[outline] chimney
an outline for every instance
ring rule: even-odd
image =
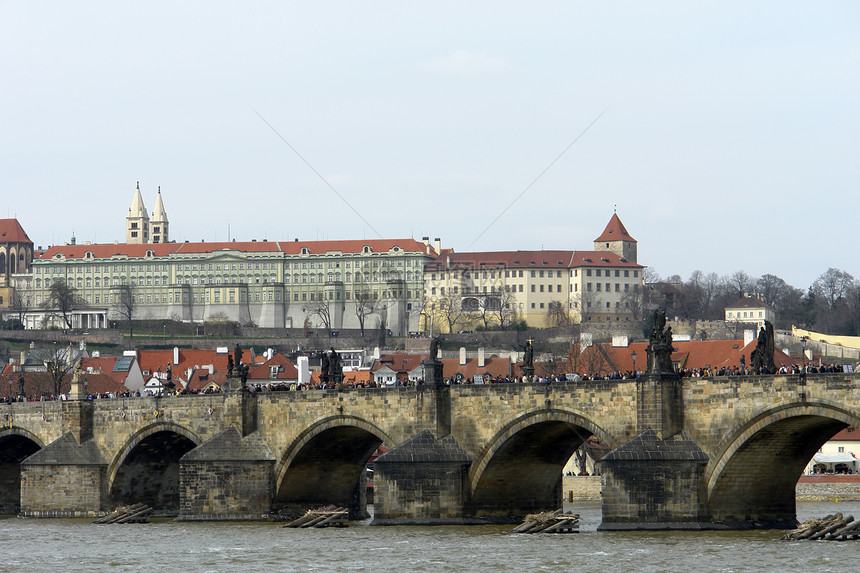
[[[434,239],[434,248],[437,254],[441,253],[441,239],[437,237],[437,238]]]
[[[214,364],[209,364],[207,367],[207,368],[209,375],[215,374],[214,373]]]
[[[460,347],[459,358],[459,365],[462,366],[466,365],[467,361],[466,354],[466,348],[464,347]]]
[[[753,330],[744,330],[744,347],[745,347],[751,343],[756,338],[755,335],[755,331]]]
[[[306,384],[310,382],[310,374],[308,356],[298,356],[297,359],[298,381],[299,384]]]
[[[485,367],[485,351],[483,347],[479,347],[481,348],[478,348],[478,367],[481,368]]]
[[[174,347],[173,352],[173,366],[178,365],[179,361],[179,351],[178,347]]]

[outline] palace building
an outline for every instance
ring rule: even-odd
[[[33,262],[33,288],[29,295],[37,308],[48,299],[52,282],[62,280],[76,289],[78,304],[73,313],[73,328],[103,328],[125,316],[123,297],[132,295],[134,319],[169,319],[200,322],[210,319],[230,320],[262,327],[289,328],[309,327],[359,328],[361,319],[369,329],[383,324],[395,334],[417,329],[417,311],[423,296],[423,266],[437,255],[430,245],[411,239],[316,241],[253,241],[249,242],[70,245],[51,247]],[[40,328],[39,321],[52,320],[44,312],[29,314],[27,328]]]
[[[522,320],[532,327],[558,326],[579,322],[615,322],[639,319],[643,281],[643,267],[637,263],[637,242],[627,231],[617,214],[613,215],[603,232],[595,241],[593,251],[556,250],[454,253],[445,251],[425,268],[425,315],[435,330],[443,332]]]

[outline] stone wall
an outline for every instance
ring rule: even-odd
[[[564,502],[569,503],[593,501],[601,501],[602,497],[602,480],[601,476],[563,476],[563,498]]]
[[[860,501],[860,479],[856,476],[802,476],[796,486],[796,500],[801,501]]]

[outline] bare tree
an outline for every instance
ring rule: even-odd
[[[78,296],[75,288],[62,279],[57,279],[52,282],[45,304],[46,310],[58,311],[61,315],[64,322],[68,329],[72,327],[71,317],[70,315],[77,307]]]
[[[505,330],[512,322],[516,320],[518,315],[517,300],[514,294],[508,291],[500,292],[499,299],[499,305],[495,308],[494,317],[498,322],[501,330]]]
[[[548,303],[546,318],[547,324],[554,327],[567,326],[571,323],[571,318],[566,305],[562,301],[554,300]]]
[[[741,270],[732,274],[728,281],[728,282],[734,290],[737,295],[737,298],[742,298],[751,291],[754,283],[752,278],[748,274]]]
[[[365,337],[365,325],[367,317],[375,312],[375,302],[373,299],[370,291],[365,289],[360,289],[355,291],[354,298],[354,310],[360,326],[361,336]]]
[[[447,294],[442,295],[431,303],[431,311],[435,317],[439,317],[448,327],[448,332],[455,332],[455,326],[463,321],[466,316],[459,295],[453,292],[453,289],[448,289]]]
[[[20,291],[16,289],[13,294],[11,301],[10,307],[22,328],[23,326],[25,317],[30,310],[29,299],[24,296]]]
[[[328,302],[322,298],[322,293],[320,293],[320,300],[315,300],[303,306],[302,309],[306,314],[308,318],[315,317],[319,319],[330,337],[332,329],[332,318]]]
[[[74,367],[74,363],[71,345],[65,348],[55,344],[53,348],[48,348],[43,350],[43,361],[45,365],[47,376],[45,380],[45,386],[38,388],[42,393],[54,396],[60,396],[63,382],[65,377],[73,371]]]
[[[133,339],[133,319],[137,301],[136,287],[131,284],[124,284],[112,288],[113,300],[113,311],[120,317],[127,322],[130,339]]]
[[[580,314],[580,322],[590,322],[592,315],[601,311],[600,306],[602,301],[599,295],[594,291],[589,291],[581,291],[575,296],[574,305],[574,310]]]
[[[648,302],[646,295],[649,292],[636,283],[630,290],[623,292],[621,300],[622,306],[630,312],[635,322],[643,319],[646,313]]]

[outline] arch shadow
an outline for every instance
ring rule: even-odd
[[[26,459],[44,447],[40,438],[25,429],[14,426],[0,430],[0,514],[16,514],[20,513],[21,477],[21,463]]]
[[[285,451],[276,469],[275,496],[273,505],[277,511],[285,515],[295,515],[315,506],[331,504],[348,507],[352,519],[366,518],[366,496],[365,467],[369,458],[382,442],[392,443],[390,437],[379,427],[358,417],[348,416],[332,416],[318,421],[303,431]]]
[[[158,513],[171,515],[179,513],[179,459],[189,451],[201,444],[201,439],[188,429],[171,422],[157,422],[139,430],[129,438],[108,467],[107,476],[108,499],[111,505],[117,506],[135,503],[147,503]]]
[[[468,478],[470,492],[469,513],[476,517],[507,520],[518,518],[529,513],[558,509],[561,502],[561,477],[563,467],[573,454],[589,437],[594,436],[605,443],[610,443],[610,436],[590,420],[576,413],[564,410],[547,409],[524,414],[509,422],[495,434],[470,468]]]
[[[843,428],[860,423],[860,417],[842,408],[822,403],[797,403],[766,411],[731,431],[718,447],[717,454],[705,468],[704,477],[707,486],[708,506],[712,520],[718,525],[734,528],[745,527],[792,527],[796,522],[796,484],[808,462],[824,443]]]

